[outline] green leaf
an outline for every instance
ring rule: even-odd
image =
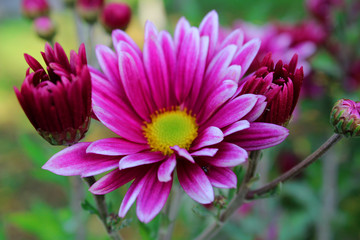
[[[99,216],[100,216],[98,211],[86,198],[81,204],[81,206],[84,210],[89,212],[91,214],[95,214]]]
[[[16,212],[11,214],[7,217],[9,223],[13,224],[17,227],[28,233],[33,234],[40,240],[47,240],[51,239],[53,240],[74,239],[73,233],[67,229],[66,225],[71,219],[71,213],[69,209],[56,209],[43,203],[36,203],[31,206],[31,211]]]
[[[149,240],[153,240],[157,239],[161,221],[162,215],[163,214],[158,214],[153,220],[146,224],[143,223],[139,221],[139,226],[140,234],[142,237],[142,239]]]
[[[196,204],[198,205],[194,205],[191,210],[192,210],[194,214],[198,216],[204,218],[202,217],[214,216],[214,214],[202,205],[200,204]]]
[[[268,198],[280,195],[282,188],[282,182],[280,182],[277,186],[266,193],[261,195],[254,195],[253,199],[261,199]]]

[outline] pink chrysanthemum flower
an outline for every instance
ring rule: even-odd
[[[119,216],[124,217],[133,203],[137,201],[137,215],[140,221],[149,222],[159,213],[168,198],[173,182],[174,171],[176,171],[179,182],[186,193],[197,202],[204,204],[211,203],[214,199],[213,187],[222,188],[236,188],[237,178],[231,168],[247,161],[249,151],[267,148],[282,142],[288,134],[288,129],[268,123],[254,122],[262,113],[266,105],[264,96],[251,94],[239,95],[237,84],[255,57],[260,46],[259,40],[252,40],[243,45],[243,34],[239,31],[234,31],[222,42],[218,43],[218,15],[214,10],[204,18],[199,27],[191,27],[185,18],[181,18],[176,27],[174,39],[167,31],[158,32],[152,23],[146,23],[143,52],[125,32],[117,30],[112,33],[115,52],[105,46],[97,46],[96,53],[103,73],[92,68],[93,100],[93,110],[100,121],[121,137],[104,139],[93,142],[79,143],[54,155],[43,167],[57,174],[91,176],[111,170],[108,174],[99,179],[89,190],[94,194],[106,194],[133,180],[120,206]]]

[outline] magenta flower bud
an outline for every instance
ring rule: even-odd
[[[77,0],[76,4],[76,8],[79,14],[84,20],[90,24],[92,24],[96,22],[99,15],[104,4],[104,0]]]
[[[83,44],[80,46],[78,54],[74,51],[70,51],[70,62],[60,44],[56,43],[53,50],[49,44],[45,44],[45,52],[41,53],[47,66],[45,70],[38,61],[28,54],[24,55],[26,60],[30,67],[26,72],[26,76],[20,91],[15,87],[15,92],[20,103],[25,113],[32,124],[39,134],[50,143],[54,145],[71,145],[83,138],[88,129],[90,120],[91,106],[91,79],[87,64],[85,49]],[[31,68],[34,72],[29,72]]]
[[[41,16],[47,15],[49,11],[49,6],[47,0],[22,0],[22,11],[24,16],[30,19],[34,19]]]
[[[130,21],[131,17],[131,10],[129,6],[125,3],[108,3],[104,8],[101,14],[100,19],[101,22],[104,27],[108,32],[112,32],[112,30],[117,29],[125,30],[127,27]]]
[[[34,27],[35,31],[39,37],[47,41],[49,41],[51,42],[56,33],[56,27],[55,25],[49,17],[45,16],[37,18],[34,21]]]
[[[272,123],[285,126],[290,119],[299,97],[300,91],[304,76],[303,69],[302,67],[296,68],[298,56],[295,54],[288,65],[284,64],[279,60],[275,66],[270,54],[264,57],[259,69],[242,85],[241,93],[252,93],[266,96],[267,105],[264,112],[256,121]]]
[[[334,106],[331,112],[330,119],[331,124],[334,126],[334,131],[339,134],[345,135],[347,137],[356,137],[360,136],[360,102],[355,102],[351,100],[347,99],[342,99],[337,101]]]

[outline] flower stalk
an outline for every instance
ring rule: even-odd
[[[203,233],[196,238],[197,240],[210,239],[214,237],[220,230],[223,226],[226,221],[232,216],[245,200],[250,200],[254,198],[265,194],[277,187],[279,183],[284,182],[295,176],[312,163],[314,162],[340,140],[341,140],[343,136],[335,133],[322,145],[318,149],[297,165],[285,173],[264,186],[258,189],[249,192],[249,184],[254,176],[256,168],[257,163],[260,156],[260,151],[253,151],[249,159],[249,165],[246,173],[242,183],[238,191],[238,193],[230,203],[229,202],[228,208],[223,211],[217,221],[204,230]]]
[[[260,196],[265,194],[277,187],[279,183],[284,182],[297,175],[298,174],[305,168],[314,162],[319,158],[326,152],[335,144],[340,140],[341,140],[343,136],[339,134],[335,133],[322,145],[314,152],[298,164],[291,169],[285,173],[264,186],[258,189],[251,191],[248,192],[245,198],[249,200],[255,198],[256,196]]]
[[[107,206],[105,200],[105,195],[97,195],[93,194],[93,195],[99,215],[99,217],[105,227],[108,234],[113,240],[120,240],[122,239],[118,232],[113,230],[111,226],[108,222],[107,220],[109,215],[108,216]],[[92,176],[90,177],[85,177],[83,178],[87,183],[89,186],[90,187],[96,182],[95,178]]]
[[[169,201],[167,206],[165,209],[165,218],[164,222],[161,227],[159,236],[159,240],[171,240],[175,224],[176,216],[177,216],[181,201],[182,197],[182,190],[181,190],[179,185],[176,185],[172,190],[172,194]]]
[[[254,177],[256,171],[256,167],[260,158],[261,154],[261,150],[257,150],[251,152],[248,164],[248,167],[243,180],[239,188],[236,196],[232,200],[229,204],[227,208],[220,214],[216,222],[209,226],[201,235],[196,238],[196,240],[201,240],[210,239],[214,237],[220,230],[223,226],[226,221],[230,218],[243,203],[245,199],[246,195],[249,190],[249,185]]]

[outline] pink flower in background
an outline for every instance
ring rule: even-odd
[[[275,65],[270,53],[263,60],[258,70],[252,75],[244,81],[242,83],[241,89],[240,93],[244,94],[248,93],[259,94],[266,96],[267,105],[265,110],[261,116],[256,121],[272,123],[280,125],[286,125],[290,119],[298,100],[304,76],[303,69],[302,67],[296,68],[298,56],[295,54],[289,63],[284,65],[280,59]]]
[[[23,14],[28,18],[33,19],[42,16],[47,15],[49,11],[49,6],[47,0],[22,0],[22,4],[21,6]]]
[[[41,53],[46,65],[45,70],[38,61],[26,53],[25,58],[30,67],[27,71],[26,76],[20,91],[15,87],[15,92],[20,103],[25,113],[32,124],[39,134],[50,143],[56,145],[71,145],[83,138],[88,129],[90,120],[91,106],[91,79],[87,64],[85,49],[83,44],[80,46],[78,54],[72,50],[70,54],[70,63],[61,45],[56,42],[53,50],[49,44],[45,44],[45,52]],[[30,68],[34,71],[30,73]]]
[[[175,171],[181,186],[190,197],[201,204],[211,203],[214,199],[213,187],[222,188],[235,188],[238,180],[231,168],[247,161],[249,151],[267,148],[278,144],[284,140],[288,134],[288,130],[280,126],[268,123],[254,122],[264,111],[266,104],[264,96],[249,94],[239,95],[237,90],[239,81],[245,73],[256,55],[260,45],[259,40],[255,39],[243,44],[243,36],[241,31],[232,31],[223,42],[218,42],[219,26],[217,13],[213,10],[202,21],[199,27],[192,27],[185,18],[181,18],[176,27],[174,37],[165,31],[158,31],[151,22],[147,22],[145,29],[145,37],[143,52],[126,33],[120,30],[113,31],[112,35],[115,52],[108,47],[101,45],[96,48],[97,57],[103,73],[95,69],[91,69],[93,89],[93,110],[99,120],[106,126],[121,137],[103,139],[93,142],[78,143],[54,155],[43,167],[59,175],[72,175],[91,176],[112,170],[88,189],[94,194],[106,194],[133,180],[120,206],[119,216],[124,217],[133,203],[137,201],[136,213],[140,221],[149,222],[158,214],[166,202],[172,186]]]
[[[131,8],[125,3],[119,3],[113,2],[115,3],[108,3],[104,8],[101,13],[100,18],[102,24],[106,30],[110,32],[113,30],[118,29],[125,30],[127,27],[131,19]]]

